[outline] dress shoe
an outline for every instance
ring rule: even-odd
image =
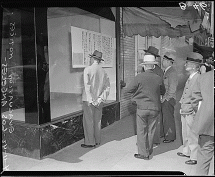
[[[149,160],[149,156],[147,157],[140,154],[134,154],[134,157],[137,158],[144,159],[145,160]]]
[[[178,152],[177,155],[183,157],[188,157],[189,158],[191,156],[188,156],[180,152]]]
[[[92,148],[96,146],[94,145],[89,145],[81,144],[81,147],[86,148]]]
[[[198,164],[197,163],[197,161],[195,160],[189,160],[185,162],[185,164],[192,165]]]
[[[173,140],[168,140],[164,139],[163,142],[164,143],[169,143],[175,141]]]

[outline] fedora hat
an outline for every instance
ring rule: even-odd
[[[148,50],[143,50],[147,53],[144,54],[147,55],[151,54],[155,56],[155,57],[159,57],[158,52],[160,51],[158,49],[152,46],[149,46]]]
[[[141,63],[141,65],[148,64],[157,64],[159,63],[155,60],[155,56],[153,55],[145,55],[143,59],[143,63]]]
[[[95,59],[103,60],[104,62],[104,59],[102,59],[102,52],[100,52],[96,50],[93,52],[93,54],[88,55],[91,57],[97,58]]]
[[[163,59],[164,59],[174,62],[175,60],[175,55],[173,53],[167,52],[166,52]]]
[[[187,57],[186,61],[197,63],[202,63],[203,59],[203,56],[200,54],[196,52],[190,52]]]
[[[197,50],[203,57],[203,59],[205,59],[211,56],[212,56],[212,54],[214,50],[215,49],[209,46],[202,46],[195,43],[194,44],[193,46],[195,50],[196,48]]]

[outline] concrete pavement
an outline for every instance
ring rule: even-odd
[[[177,135],[176,141],[169,143],[163,143],[162,140],[160,145],[154,147],[153,153],[149,160],[135,159],[134,155],[137,151],[135,129],[134,115],[131,115],[112,124],[102,130],[102,141],[101,145],[95,148],[81,148],[81,144],[85,141],[83,139],[71,145],[64,148],[57,152],[46,157],[41,160],[38,160],[20,156],[11,154],[7,154],[7,160],[6,162],[10,171],[167,171],[179,171],[184,173],[187,175],[193,175],[195,171],[195,165],[186,165],[185,162],[189,158],[177,156],[177,152],[180,152],[182,148],[180,139]],[[211,168],[209,175],[213,173]]]

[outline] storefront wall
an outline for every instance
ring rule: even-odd
[[[71,26],[94,32],[105,36],[103,43],[103,57],[107,59],[110,51],[112,58],[109,57],[110,61],[104,67],[110,78],[111,87],[111,91],[106,104],[104,105],[101,126],[103,128],[111,124],[119,119],[119,103],[117,99],[117,62],[116,58],[117,52],[115,22],[101,17],[97,15],[87,12],[80,14],[78,13],[84,11],[77,8],[61,12],[62,9],[58,9],[61,14],[54,14],[50,15],[46,8],[32,8],[31,10],[7,9],[3,11],[3,26],[2,44],[1,48],[2,54],[1,59],[4,64],[1,69],[4,74],[2,85],[2,112],[4,152],[6,152],[33,158],[40,159],[61,149],[79,140],[84,138],[82,121],[83,117],[81,94],[82,94],[83,84],[82,79],[84,67],[86,67],[87,63],[81,67],[74,67],[74,62],[72,53],[73,49],[72,43],[79,45],[80,41],[73,41]],[[91,50],[79,51],[84,53],[87,61],[89,54],[93,53],[93,47]],[[11,81],[7,80],[6,77],[11,77]],[[110,44],[110,38],[114,41]],[[17,32],[15,36],[12,32]],[[111,50],[107,47],[111,45]],[[11,22],[15,19],[15,23]],[[111,9],[116,10],[116,8]]]
[[[176,56],[176,61],[174,65],[178,75],[177,102],[175,114],[176,119],[179,121],[180,117],[178,108],[180,107],[179,102],[185,83],[188,77],[184,69],[185,60],[188,52],[193,50],[193,45],[189,41],[185,41],[185,37],[171,38],[167,36],[162,36],[158,38],[153,36],[149,37],[143,37],[138,35],[131,37],[124,36],[124,38],[122,34],[121,39],[121,45],[124,47],[121,47],[121,66],[124,60],[124,66],[122,69],[121,79],[123,79],[123,74],[126,85],[130,83],[128,82],[133,79],[137,73],[137,66],[143,61],[143,57],[145,53],[144,50],[148,49],[149,46],[153,46],[159,49],[159,55],[161,56],[159,59],[159,64],[163,70],[162,63],[163,57],[166,52],[175,52]],[[121,89],[120,112],[121,118],[131,115],[135,118],[136,106],[132,105],[130,100],[131,98],[131,94],[125,94],[126,87]]]

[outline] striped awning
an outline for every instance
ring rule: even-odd
[[[125,35],[130,36],[136,35],[138,34],[142,36],[153,36],[157,37],[164,36],[168,36],[172,38],[177,37],[185,36],[187,37],[191,37],[199,33],[199,28],[202,21],[198,13],[195,9],[193,10],[189,9],[184,11],[179,8],[181,7],[123,7],[123,30]]]

